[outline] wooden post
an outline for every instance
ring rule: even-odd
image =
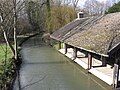
[[[106,58],[102,56],[101,55],[102,65],[102,66],[106,66]]]
[[[67,47],[68,47],[66,43],[65,45],[65,55],[67,52]]]
[[[119,65],[115,64],[114,64],[113,77],[113,87],[116,88],[117,88],[119,79]]]
[[[59,40],[59,49],[61,49],[61,42]]]
[[[88,53],[84,53],[86,58],[87,56],[88,58]]]
[[[89,53],[88,55],[88,71],[89,69],[90,62],[89,57]]]
[[[119,58],[116,58],[115,61],[113,73],[113,87],[116,89],[118,87],[119,75],[119,67],[118,62],[119,64]],[[116,55],[115,57],[117,57]]]
[[[88,54],[88,69],[89,71],[92,67],[92,55],[90,54]]]
[[[92,55],[90,55],[90,70],[92,67]]]
[[[74,53],[73,54],[74,59],[76,59],[77,55],[77,48],[75,46],[73,49]]]

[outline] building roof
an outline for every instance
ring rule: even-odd
[[[71,31],[78,26],[88,19],[89,18],[84,18],[80,19],[76,19],[66,25],[53,33],[51,36],[51,38],[61,41],[61,39],[63,39],[66,34]]]
[[[98,53],[102,55],[107,55],[108,53],[109,52],[120,44],[120,13],[114,13],[112,14],[108,14],[104,16],[98,20],[93,23],[91,23],[92,25],[88,28],[83,28],[85,29],[73,35],[65,40],[64,42],[73,46],[81,48],[89,51]]]
[[[85,29],[83,28],[87,28],[89,26],[90,27],[92,23],[96,21],[102,17],[103,16],[92,16],[94,17],[89,17],[77,19],[74,20],[63,27],[56,31],[51,35],[51,38],[55,39],[59,41],[63,41],[76,33],[80,32],[81,31]]]

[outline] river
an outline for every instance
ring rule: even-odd
[[[111,87],[106,84],[91,74],[90,74],[85,70],[69,59],[63,55],[53,48],[45,45],[41,43],[38,39],[32,39],[25,43],[22,47],[21,53],[23,61],[20,71],[20,80],[21,90],[112,90]],[[19,90],[18,87],[18,80],[15,81],[14,90]]]

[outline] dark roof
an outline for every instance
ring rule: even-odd
[[[108,14],[103,17],[99,20],[94,22],[91,26],[92,27],[86,28],[80,32],[77,33],[73,35],[67,39],[66,38],[65,43],[70,44],[70,45],[78,47],[89,51],[98,53],[103,55],[107,55],[109,51],[110,52],[111,51],[120,44],[120,13],[115,13],[111,14]]]
[[[99,19],[103,17],[103,15],[99,15],[101,16],[95,16],[91,17],[82,23],[78,26],[71,30],[62,37],[61,41],[64,41],[68,38],[75,34],[80,32],[84,30],[86,30],[94,24],[94,22],[98,21]]]
[[[61,39],[63,39],[66,34],[71,31],[78,26],[88,19],[89,18],[84,18],[80,19],[76,19],[66,25],[53,33],[51,36],[51,38],[61,41]]]
[[[86,28],[90,27],[90,26],[94,24],[92,23],[98,20],[104,16],[101,15],[99,16],[88,17],[84,18],[76,19],[73,21],[69,23],[63,27],[56,31],[51,35],[51,38],[55,39],[59,41],[63,41],[73,35],[85,29]]]

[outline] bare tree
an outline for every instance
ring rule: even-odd
[[[16,33],[17,29],[17,1],[15,0],[13,0],[13,16],[14,14],[13,19],[13,24],[14,36],[14,52],[15,50],[14,57],[16,61],[18,56],[17,49],[17,37]]]
[[[88,0],[85,2],[84,9],[85,11],[89,13],[89,15],[93,15],[104,14],[104,13],[106,9],[105,5],[106,6],[107,5],[103,2],[100,2],[96,0]]]
[[[19,15],[18,13],[22,10],[24,1],[21,2],[21,0],[11,0],[13,1],[9,0],[1,0],[0,7],[0,17],[1,21],[0,23],[1,27],[0,28],[3,33],[4,37],[5,40],[7,44],[8,44],[12,51],[15,59],[17,60],[17,33],[16,35],[17,28],[17,23],[18,15]],[[9,38],[13,37],[11,36],[15,36],[12,38],[14,38],[13,43],[14,41],[14,48],[13,46],[9,39]]]
[[[78,3],[80,0],[72,0],[73,5],[76,10]]]
[[[12,27],[12,20],[13,16],[12,11],[12,7],[10,7],[9,6],[10,3],[6,2],[2,0],[0,4],[1,9],[0,10],[0,20],[1,18],[0,25],[1,27],[0,28],[3,33],[4,38],[7,44],[8,44],[11,49],[14,55],[14,49],[8,38],[8,30],[9,32]],[[9,7],[9,9],[7,8]]]

